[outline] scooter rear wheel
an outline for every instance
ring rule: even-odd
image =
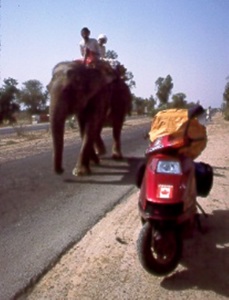
[[[137,250],[139,259],[141,264],[145,270],[152,274],[159,276],[163,276],[168,274],[174,270],[177,266],[181,258],[183,245],[182,238],[180,234],[177,230],[167,229],[159,230],[155,230],[153,226],[147,221],[142,228],[140,232],[139,237],[137,243]]]

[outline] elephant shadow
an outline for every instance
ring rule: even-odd
[[[209,218],[202,221],[202,225],[205,227],[205,233],[195,232],[192,239],[184,241],[184,248],[183,257],[181,264],[186,268],[183,270],[178,270],[171,275],[164,278],[161,283],[162,287],[169,290],[181,290],[192,289],[194,288],[203,291],[212,291],[219,295],[229,297],[229,287],[228,289],[229,276],[229,210],[215,210],[209,217]]]
[[[139,166],[146,159],[143,157],[125,157],[121,160],[114,160],[108,157],[103,157],[100,164],[92,167],[92,171],[93,171],[92,175],[88,176],[75,177],[73,178],[68,177],[64,179],[64,182],[69,183],[93,184],[98,184],[111,185],[109,184],[118,185],[136,185],[136,181],[137,171]],[[117,180],[116,178],[117,175]]]

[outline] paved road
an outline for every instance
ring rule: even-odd
[[[0,135],[7,135],[12,134],[19,131],[27,131],[25,132],[31,131],[48,130],[50,125],[50,123],[48,122],[46,123],[31,124],[23,125],[19,126],[21,125],[9,126],[0,128]],[[128,120],[128,118],[132,119],[139,118],[139,116],[129,116],[131,117],[127,117]],[[68,127],[68,122],[66,122],[66,123]]]
[[[41,123],[39,124],[31,124],[20,126],[17,125],[13,127],[12,126],[4,127],[0,128],[0,134],[3,135],[8,135],[16,132],[22,130],[27,132],[28,131],[49,130],[49,123]]]
[[[75,162],[76,155],[79,151],[79,144],[65,148],[64,161],[66,173],[60,177],[53,175],[51,171],[51,156],[49,152],[19,160],[11,161],[0,166],[0,262],[1,269],[0,276],[0,300],[11,299],[16,293],[50,266],[58,257],[62,253],[74,243],[80,240],[85,233],[108,211],[112,210],[113,206],[129,194],[134,189],[134,176],[137,165],[142,158],[147,142],[142,138],[149,126],[141,125],[136,127],[128,127],[123,133],[123,151],[127,158],[120,162],[114,162],[107,156],[101,161],[101,165],[93,168],[93,175],[88,177],[72,177],[71,172]],[[106,143],[110,150],[111,138],[107,137]]]

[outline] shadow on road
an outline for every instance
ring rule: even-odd
[[[99,184],[126,185],[135,184],[136,180],[136,175],[139,164],[144,161],[144,157],[127,157],[122,160],[113,160],[110,158],[101,158],[101,165],[93,166],[92,171],[92,175],[88,176],[76,177],[66,178],[63,180],[67,183],[95,184]]]
[[[215,170],[219,169],[220,170],[229,170],[229,167],[223,167],[213,166],[214,171]]]
[[[213,166],[214,173],[214,177],[217,177],[226,178],[226,175],[224,173],[227,171],[229,171],[229,168],[227,167],[221,167]]]
[[[224,296],[229,297],[229,287],[228,289],[229,276],[229,211],[221,210],[215,210],[211,216],[210,214],[208,220],[203,220],[203,224],[206,228],[206,234],[195,233],[193,239],[185,241],[183,259],[182,263],[187,269],[175,273],[163,279],[161,286],[169,290],[174,290],[197,289],[203,291],[209,290]]]

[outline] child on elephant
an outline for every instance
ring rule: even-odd
[[[100,51],[100,55],[101,59],[104,59],[106,55],[106,49],[105,45],[107,42],[107,36],[103,34],[101,34],[99,35],[97,40],[99,45]]]
[[[81,35],[83,39],[80,42],[80,51],[83,58],[83,63],[85,64],[89,64],[95,62],[99,60],[101,56],[100,53],[100,48],[98,43],[97,40],[89,37],[90,35],[90,31],[88,28],[84,27],[81,31]]]

